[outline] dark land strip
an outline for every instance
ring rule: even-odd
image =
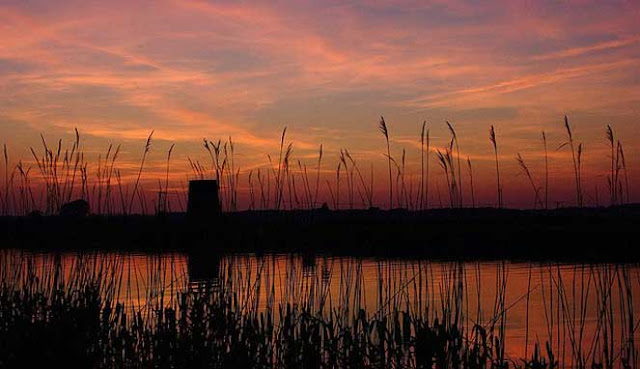
[[[226,213],[204,219],[192,219],[182,212],[157,216],[100,216],[72,217],[58,216],[0,217],[0,247],[52,251],[106,250],[152,252],[176,251],[201,256],[218,256],[229,253],[300,253],[308,255],[321,254],[339,256],[421,258],[448,260],[504,260],[614,262],[640,262],[640,204],[607,208],[569,208],[552,210],[462,209],[435,209],[426,211],[390,210],[350,210],[250,211]]]

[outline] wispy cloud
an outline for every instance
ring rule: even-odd
[[[417,133],[416,122],[426,118],[436,126],[447,118],[459,122],[466,137],[486,137],[486,123],[495,121],[523,132],[536,132],[555,123],[566,112],[585,118],[587,139],[601,140],[595,116],[620,125],[630,132],[638,132],[640,44],[639,4],[635,2],[473,2],[461,1],[333,2],[247,3],[188,0],[89,2],[72,0],[23,2],[9,0],[0,5],[0,126],[4,140],[25,142],[25,130],[57,133],[74,127],[103,140],[143,140],[152,128],[158,140],[194,142],[190,155],[199,150],[202,137],[232,137],[246,149],[246,166],[252,166],[276,147],[279,133],[286,124],[300,156],[312,153],[322,141],[328,151],[347,146],[373,160],[380,143],[371,132],[380,114],[390,115],[394,134],[405,138]],[[468,149],[470,156],[485,157],[479,138]],[[640,140],[633,138],[628,151],[640,149]],[[124,151],[122,160],[136,161]],[[409,143],[397,140],[398,147]]]
[[[620,48],[634,45],[640,43],[640,36],[638,37],[632,37],[602,42],[580,47],[573,47],[564,50],[543,55],[536,56],[532,59],[540,61],[563,58],[580,56],[586,54],[594,52]]]

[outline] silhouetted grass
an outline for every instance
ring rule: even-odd
[[[61,139],[53,149],[42,136],[42,152],[31,147],[35,174],[29,161],[10,162],[8,148],[4,144],[4,185],[0,190],[0,213],[6,215],[25,215],[33,213],[58,214],[62,205],[81,198],[90,204],[92,213],[104,215],[146,213],[148,207],[159,213],[169,213],[171,200],[184,210],[186,191],[169,191],[169,187],[187,188],[183,180],[175,184],[170,183],[170,163],[175,146],[169,148],[166,158],[166,173],[158,178],[158,193],[151,196],[142,186],[142,176],[151,147],[151,134],[147,139],[139,167],[130,184],[126,182],[116,160],[120,151],[120,145],[109,145],[105,154],[99,156],[96,162],[89,163],[85,158],[78,130],[69,148],[64,148]],[[325,150],[321,144],[315,167],[315,180],[303,160],[293,157],[293,142],[286,142],[286,126],[280,137],[277,164],[268,153],[269,166],[243,172],[235,160],[236,147],[232,139],[214,142],[204,139],[204,147],[212,165],[203,165],[198,159],[186,158],[192,175],[186,175],[186,180],[213,178],[218,180],[222,210],[241,211],[239,201],[241,176],[247,175],[248,183],[246,205],[249,210],[277,210],[314,209],[325,203],[336,209],[376,208],[372,164],[371,173],[367,179],[362,164],[347,148],[340,148],[335,176],[321,177]],[[381,117],[378,128],[384,135],[389,175],[388,192],[388,207],[416,210],[430,209],[430,155],[431,147],[430,132],[425,121],[420,132],[420,173],[412,176],[410,151],[403,148],[398,155],[392,154],[392,142],[385,119]],[[438,200],[441,204],[440,181],[447,186],[448,207],[461,208],[465,206],[463,198],[470,196],[472,208],[483,202],[477,198],[473,185],[463,186],[461,150],[458,133],[450,122],[445,122],[450,136],[445,146],[435,152],[444,176],[436,179]],[[607,126],[605,137],[610,151],[608,182],[610,205],[624,205],[630,201],[628,169],[621,140],[616,137],[612,128]],[[563,124],[568,140],[557,148],[569,146],[575,184],[575,206],[585,206],[585,197],[594,198],[582,187],[584,146],[575,140],[573,129],[566,116]],[[531,173],[536,169],[524,164],[522,157],[517,161],[535,192],[533,207],[549,207],[550,195],[549,183],[550,179],[547,135],[543,130],[542,135],[544,150],[544,200],[541,195],[542,187],[532,181]],[[495,160],[497,182],[495,207],[506,207],[503,192],[504,173],[501,171],[495,127],[490,126],[489,137]],[[323,178],[328,190],[323,194],[319,188]],[[599,205],[597,189],[595,184],[595,206]],[[469,182],[473,181],[474,174],[469,167]],[[472,159],[467,156],[467,168]],[[147,200],[156,205],[151,208]]]
[[[568,141],[564,143],[559,147],[561,147],[568,144],[571,150],[573,165],[575,181],[576,195],[576,203],[578,207],[582,207],[583,203],[583,193],[582,186],[581,169],[581,165],[582,143],[578,144],[577,151],[574,143],[573,134],[567,116],[565,116],[564,121],[567,134]]]
[[[637,349],[634,338],[638,324],[633,314],[632,286],[637,275],[627,266],[574,266],[572,281],[564,281],[560,265],[540,267],[542,290],[552,306],[545,305],[549,335],[546,341],[535,335],[532,356],[510,357],[506,352],[509,309],[514,305],[507,305],[506,287],[510,272],[507,263],[496,264],[494,287],[493,309],[487,315],[469,310],[466,268],[458,262],[442,266],[437,289],[432,268],[427,264],[418,264],[412,273],[398,273],[390,263],[378,264],[377,287],[379,300],[373,309],[367,309],[363,301],[365,289],[362,267],[358,261],[340,267],[339,285],[330,288],[334,264],[346,261],[334,260],[308,266],[287,260],[282,271],[275,264],[275,259],[234,257],[222,263],[212,279],[198,284],[175,286],[177,275],[164,273],[170,266],[152,258],[145,271],[129,270],[120,259],[79,257],[70,269],[64,268],[59,257],[53,256],[38,265],[32,256],[22,255],[20,260],[5,259],[0,278],[0,367],[67,364],[88,367],[337,367],[482,368],[637,367]],[[133,289],[131,275],[146,273],[148,295],[137,293],[143,299],[136,303],[128,293]],[[595,331],[585,331],[586,309],[598,311]],[[528,289],[515,303],[530,298],[532,276],[530,271]],[[480,300],[480,271],[476,268],[477,295]],[[287,282],[276,292],[276,278],[284,278]],[[127,292],[119,289],[126,279],[129,284]],[[322,273],[315,273],[312,268],[322,268]]]
[[[516,159],[518,164],[526,176],[528,180],[532,187],[534,194],[533,208],[535,209],[538,203],[540,203],[542,207],[541,201],[539,195],[539,188],[535,183],[531,173],[520,153],[518,153]]]
[[[472,165],[470,157],[467,157],[467,163],[470,181],[470,188],[472,203],[472,208],[476,208],[475,190],[474,186],[473,175]]]
[[[147,155],[149,153],[151,146],[151,141],[153,134],[153,130],[148,137],[146,142],[145,147],[142,158],[141,163],[133,189],[129,203],[128,212],[131,213],[132,208],[135,198],[138,193],[138,188],[140,180],[143,170]],[[143,206],[144,202],[141,200],[141,205]]]
[[[494,127],[492,124],[489,131],[489,137],[491,142],[494,149],[496,168],[497,192],[497,204],[498,208],[502,208],[503,206],[502,187],[500,177],[500,172],[498,154],[498,148],[496,136]]]
[[[542,136],[544,151],[545,174],[545,198],[544,205],[545,209],[548,209],[549,191],[549,171],[548,160],[547,139],[546,134],[543,130],[542,132]]]
[[[392,157],[391,156],[389,140],[389,135],[385,120],[381,115],[379,127],[380,130],[384,136],[386,141],[387,151],[388,164],[389,176],[389,208],[393,208],[393,184],[391,166]]]
[[[419,210],[423,210],[428,208],[429,188],[429,150],[430,142],[429,129],[425,126],[427,125],[426,121],[423,121],[420,138],[421,150],[420,152],[421,156],[421,162],[420,185],[418,200],[419,206]],[[426,144],[426,172],[425,169],[425,142]]]

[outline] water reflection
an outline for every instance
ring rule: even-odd
[[[186,257],[188,268],[188,285],[190,291],[202,291],[208,288],[217,288],[220,284],[220,258],[216,256],[210,256],[206,258]]]
[[[412,260],[381,260],[285,255],[235,255],[201,258],[178,254],[145,255],[141,254],[101,253],[32,254],[14,250],[0,253],[0,280],[3,287],[16,290],[29,287],[47,292],[47,286],[61,282],[69,289],[87,282],[99,286],[104,299],[113,303],[121,303],[137,314],[147,316],[160,307],[178,308],[177,297],[182,293],[196,293],[226,285],[233,289],[236,302],[243,310],[274,311],[283,304],[312,307],[313,311],[329,314],[337,312],[346,320],[362,309],[372,318],[390,316],[397,310],[408,311],[428,321],[438,318],[446,311],[455,316],[469,335],[488,329],[499,330],[505,343],[505,356],[517,360],[531,354],[537,342],[542,348],[548,343],[563,363],[571,367],[600,355],[637,356],[637,329],[640,324],[638,306],[632,299],[640,293],[640,268],[636,265],[541,264],[492,262],[488,263],[471,262],[459,263]]]

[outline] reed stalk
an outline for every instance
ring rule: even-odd
[[[610,151],[610,173],[608,177],[610,204],[612,206],[617,204],[617,183],[618,185],[617,175],[618,161],[617,156],[614,152],[615,148],[615,140],[614,133],[610,125],[607,125],[605,135],[606,138],[609,143]]]
[[[626,199],[626,203],[630,203],[629,184],[629,180],[627,171],[627,167],[625,157],[622,143],[618,140],[618,149],[620,160],[621,168],[624,175],[625,189]]]
[[[389,135],[386,123],[382,115],[379,124],[379,128],[385,138],[387,149],[388,166],[389,176],[389,208],[392,209],[393,207],[393,187],[392,172],[391,168],[392,158],[390,152]]]
[[[459,146],[458,138],[456,132],[454,128],[450,122],[446,121],[447,126],[451,134],[452,138],[452,142],[455,146],[457,161],[457,165],[458,177],[456,182],[458,186],[458,207],[463,208],[463,193],[461,169],[460,151]]]
[[[319,148],[317,167],[316,176],[316,180],[315,191],[314,195],[313,200],[314,207],[317,207],[318,201],[318,196],[320,184],[320,174],[322,162],[323,154],[323,145],[321,144]]]
[[[542,136],[544,151],[545,173],[545,203],[544,205],[545,209],[548,209],[549,187],[549,172],[548,159],[547,140],[546,135],[544,129],[542,132]]]
[[[444,155],[440,150],[437,150],[437,155],[439,162],[444,174],[446,180],[450,203],[450,207],[453,208],[454,206],[454,195],[452,187],[450,180],[450,161],[448,157],[449,154],[447,149],[445,147],[445,151]]]
[[[582,199],[583,197],[581,185],[580,164],[581,162],[582,146],[581,142],[578,146],[578,153],[576,156],[576,151],[573,136],[572,130],[567,117],[565,115],[564,120],[565,128],[567,133],[568,141],[564,143],[559,147],[561,147],[568,144],[570,148],[572,156],[575,183],[576,195],[576,204],[578,207],[582,207],[583,203]]]
[[[146,142],[140,167],[138,171],[137,177],[135,181],[131,198],[129,202],[128,213],[131,213],[136,194],[137,194],[140,180],[146,159],[148,153],[149,153],[151,146],[151,141],[154,131],[151,131],[148,137]]]
[[[9,160],[7,146],[5,142],[3,145],[4,162],[5,166],[4,170],[5,174],[5,178],[4,205],[4,215],[8,215],[10,212],[9,196],[10,192],[9,185]]]
[[[424,152],[425,138],[426,120],[424,120],[422,126],[420,140],[421,147],[420,151],[421,155],[421,165],[420,182],[420,186],[418,196],[419,209],[424,211],[425,205],[425,185],[426,187],[425,178],[425,167]]]
[[[281,170],[283,155],[283,150],[287,127],[285,126],[282,133],[281,137],[279,155],[277,170],[275,187],[276,193],[276,210],[280,208],[281,200],[282,202],[281,195],[282,194],[281,185],[282,185],[280,176],[281,174]]]
[[[502,189],[500,178],[500,174],[498,154],[498,147],[496,137],[495,129],[492,124],[489,131],[489,137],[494,149],[495,158],[496,166],[497,190],[497,196],[498,208],[503,208]]]
[[[475,194],[475,190],[473,178],[473,173],[471,161],[469,157],[467,157],[467,161],[469,174],[470,182],[471,194],[472,204],[472,208],[475,208],[476,206]]]
[[[372,182],[368,187],[365,181],[364,177],[357,164],[354,158],[352,157],[347,149],[344,149],[343,152],[344,158],[348,159],[351,164],[350,168],[357,174],[361,187],[364,192],[362,195],[364,202],[369,208],[373,207],[373,201]],[[359,188],[358,187],[358,191],[361,192]],[[370,175],[372,176],[373,171]],[[372,181],[373,176],[370,180]]]
[[[175,146],[175,142],[174,144],[173,142],[168,151],[167,158],[166,172],[165,181],[165,189],[164,198],[163,209],[161,209],[165,212],[169,212],[169,202],[168,198],[169,192],[169,183],[170,163],[171,155]]]
[[[538,204],[542,205],[539,195],[539,189],[536,185],[534,181],[533,177],[522,156],[518,152],[516,159],[517,162],[523,172],[526,176],[529,182],[532,187],[534,194],[533,208],[535,209]]]
[[[430,162],[429,158],[430,154],[430,138],[429,129],[427,129],[426,134],[426,168],[425,189],[425,209],[429,209],[429,174]]]
[[[342,161],[339,161],[338,164],[336,171],[336,200],[335,209],[339,210],[340,208],[340,175],[342,163]]]
[[[253,183],[253,170],[250,170],[248,177],[249,191],[250,199],[249,210],[255,210],[255,193]]]

